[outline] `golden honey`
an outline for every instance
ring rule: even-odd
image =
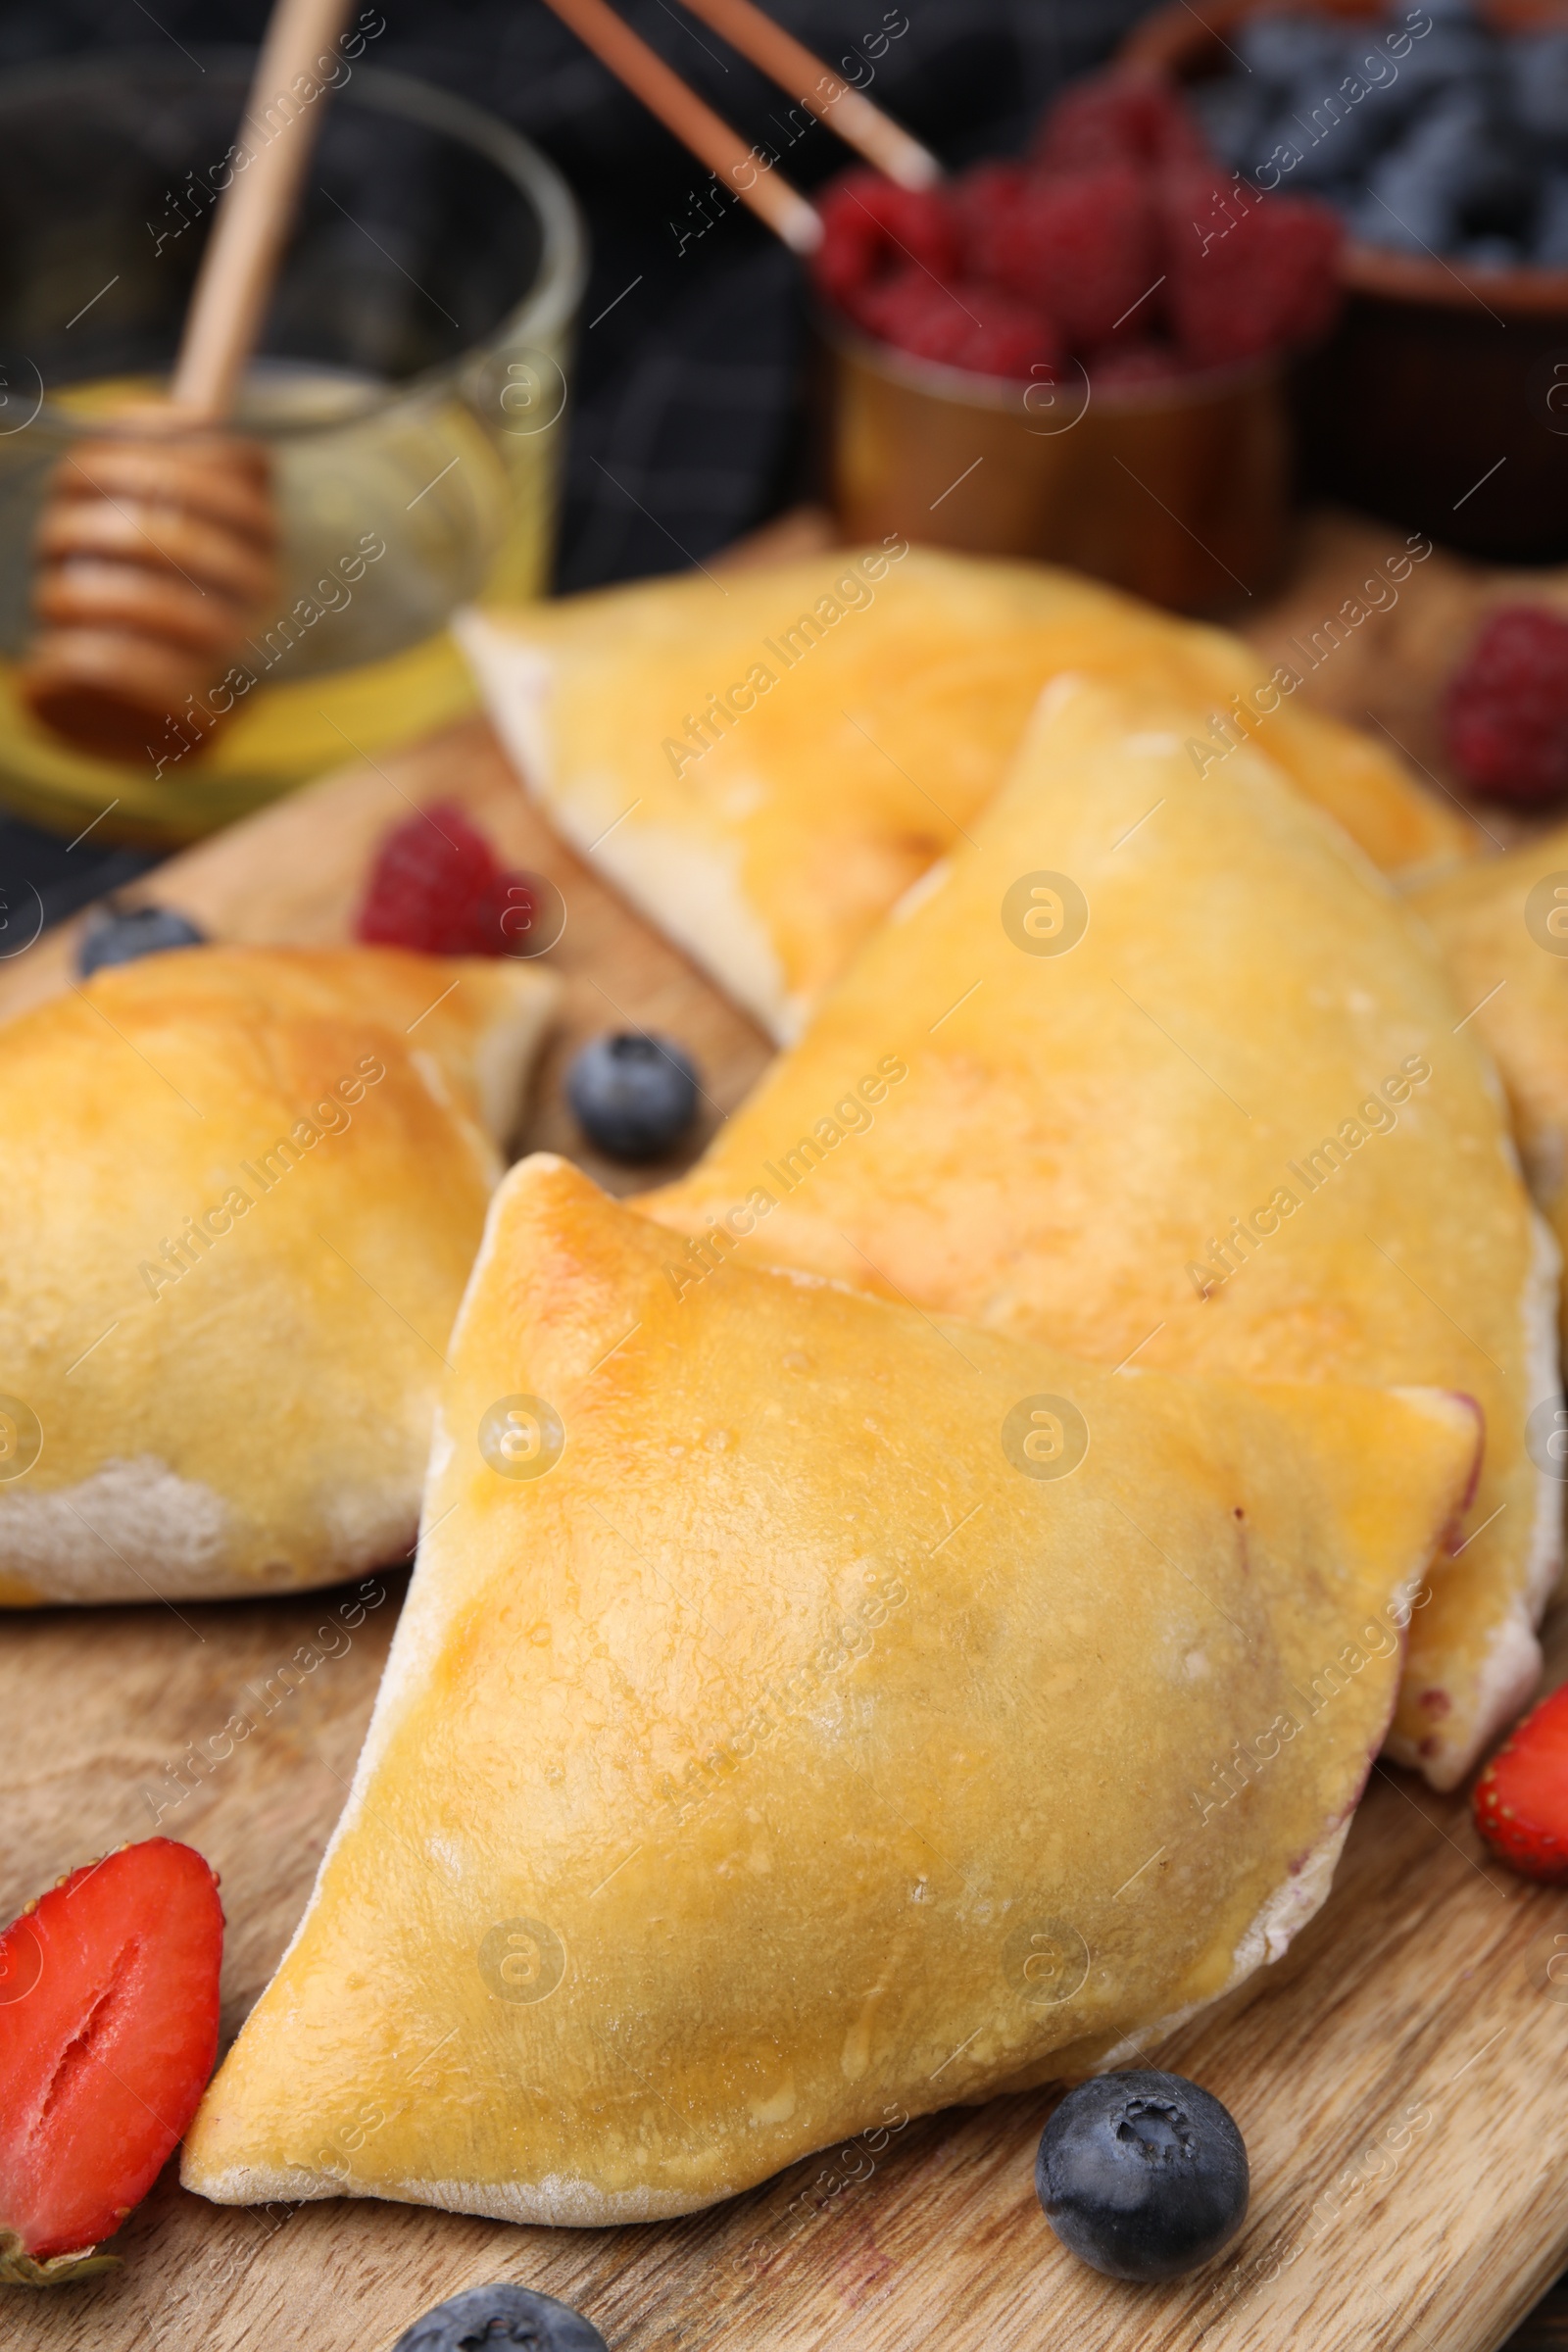
[[[246,813],[312,776],[436,728],[474,706],[475,689],[448,623],[467,603],[514,605],[543,591],[550,560],[565,405],[563,337],[517,349],[498,348],[431,386],[394,387],[344,369],[263,362],[248,376],[235,424],[269,443],[281,526],[282,581],[276,613],[265,617],[236,658],[150,735],[143,760],[112,763],[78,754],[24,713],[16,691],[18,662],[28,632],[29,540],[52,472],[84,431],[112,430],[114,414],[160,388],[149,378],[121,376],[65,388],[23,428],[0,436],[0,575],[8,583],[0,609],[0,802],[50,829],[74,831],[98,818],[101,837],[156,842],[188,840]]]

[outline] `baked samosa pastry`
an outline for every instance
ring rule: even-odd
[[[959,840],[1003,779],[1042,684],[1061,670],[1139,675],[1196,703],[1193,761],[1217,760],[1239,732],[1257,728],[1299,789],[1328,808],[1385,869],[1431,869],[1471,852],[1473,830],[1418,789],[1378,746],[1314,712],[1239,639],[1172,617],[1067,571],[914,550],[901,540],[780,566],[617,587],[499,618],[471,613],[461,625],[496,723],[525,781],[558,827],[777,1039],[786,1040],[904,890]]]
[[[335,952],[199,948],[112,968],[0,1028],[0,1187],[8,1242],[0,1277],[0,1602],[11,1605],[210,1597],[326,1583],[406,1553],[413,1543],[437,1379],[528,1065],[556,989],[534,966],[364,949]]]
[[[973,844],[910,894],[793,1051],[780,1059],[687,1178],[646,1205],[696,1238],[680,1263],[693,1283],[728,1252],[806,1267],[1102,1361],[1263,1378],[1429,1383],[1473,1394],[1486,1416],[1486,1466],[1459,1541],[1415,1621],[1393,1752],[1447,1788],[1529,1692],[1541,1664],[1534,1629],[1557,1571],[1560,1489],[1538,1474],[1525,1443],[1531,1409],[1556,1390],[1554,1247],[1525,1196],[1492,1069],[1454,1001],[1425,929],[1346,841],[1250,747],[1198,776],[1185,755],[1186,714],[1102,686],[1063,680],[1050,688],[1012,781],[973,827]]]
[[[1494,1060],[1507,1094],[1515,1137],[1532,1190],[1563,1246],[1568,1248],[1568,832],[1564,826],[1419,895],[1414,901],[1434,930],[1461,1004]]]
[[[651,2219],[706,2205],[874,2122],[1072,2073],[1203,2003],[1279,1952],[1318,1905],[1392,1706],[1408,1598],[1470,1476],[1478,1432],[1468,1404],[1444,1396],[1128,1378],[824,1284],[733,1268],[678,1298],[664,1272],[669,1237],[543,1155],[508,1175],[452,1341],[416,1573],[345,1812],[295,1940],[208,2093],[185,2145],[184,2183],[220,2203],[370,2194],[522,2222],[585,2225]]]

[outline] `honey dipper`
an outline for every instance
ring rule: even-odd
[[[137,760],[176,716],[207,736],[221,722],[208,706],[209,692],[277,592],[277,536],[268,454],[262,444],[223,430],[264,317],[325,96],[318,83],[352,0],[276,0],[247,102],[238,148],[252,135],[248,164],[233,171],[216,213],[167,398],[126,409],[114,431],[84,442],[61,462],[36,531],[33,608],[37,628],[23,664],[20,694],[32,714],[74,746],[101,757]],[[256,130],[284,99],[295,111],[275,133]],[[318,92],[301,103],[296,91],[303,80]]]

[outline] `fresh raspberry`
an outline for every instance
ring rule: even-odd
[[[1340,301],[1338,263],[1345,233],[1338,213],[1315,198],[1263,195],[1204,171],[1165,174],[1159,190],[1167,278],[1163,296],[1167,318],[1185,354],[1200,367],[1215,367],[1309,343],[1332,325]]]
[[[840,177],[819,205],[824,236],[811,264],[818,288],[832,304],[858,317],[861,298],[877,281],[916,263],[940,278],[954,275],[961,264],[958,224],[945,193],[935,190],[917,191],[901,188],[872,171],[857,171]]]
[[[872,337],[922,356],[934,356],[933,345],[955,339],[962,323],[962,316],[946,288],[917,270],[908,270],[861,290],[857,307],[857,318]]]
[[[921,271],[909,268],[862,300],[861,319],[877,338],[912,355],[977,373],[1026,380],[1036,366],[1056,366],[1063,357],[1061,339],[1051,321],[1039,311],[1004,289],[970,280],[940,287]]]
[[[1011,220],[1030,183],[1030,173],[1023,165],[992,162],[973,167],[953,183],[950,200],[959,238],[963,275],[977,279],[1004,282],[1004,259],[1016,243]]]
[[[1550,799],[1568,790],[1568,618],[1543,606],[1512,605],[1492,612],[1446,690],[1445,716],[1448,749],[1457,767],[1474,787],[1494,797],[1524,805]]]
[[[1038,309],[1012,300],[1001,288],[971,283],[957,289],[969,309],[975,312],[979,322],[971,326],[955,364],[968,370],[995,377],[1027,381],[1038,369],[1053,374],[1067,358],[1063,340],[1052,320]]]
[[[1052,172],[1097,168],[1114,162],[1151,169],[1212,162],[1207,145],[1196,117],[1172,84],[1114,69],[1072,85],[1047,113],[1036,139],[1036,161]]]
[[[1071,174],[1039,175],[1028,182],[1000,216],[993,234],[992,272],[1002,284],[1053,317],[1073,348],[1106,341],[1120,319],[1151,292],[1159,275],[1154,212],[1143,174],[1129,163],[1116,163]]]
[[[443,802],[394,827],[381,841],[357,922],[357,937],[366,944],[396,946],[431,955],[503,956],[516,951],[518,934],[525,934],[542,902],[542,891],[534,878],[502,869],[484,836],[474,828],[457,805]]]
[[[1086,363],[1094,392],[1172,385],[1192,371],[1183,362],[1180,354],[1170,345],[1150,340],[1132,343],[1109,343],[1089,355]]]

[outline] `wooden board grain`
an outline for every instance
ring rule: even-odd
[[[591,2232],[519,2229],[370,2201],[220,2210],[183,2193],[171,2171],[120,2235],[123,2272],[53,2297],[8,2295],[0,2309],[0,2344],[33,2352],[169,2347],[169,2352],[381,2352],[423,2307],[465,2285],[503,2276],[544,2288],[589,2313],[615,2352],[775,2346],[782,2352],[892,2352],[939,2340],[948,2352],[1023,2352],[1050,2343],[1082,2352],[1271,2352],[1298,2340],[1320,2352],[1491,2352],[1555,2275],[1568,2243],[1560,2172],[1568,2153],[1568,1904],[1488,1863],[1458,1798],[1439,1799],[1403,1775],[1378,1773],[1355,1823],[1331,1901],[1280,1965],[1159,2053],[1224,2097],[1244,2127],[1253,2167],[1253,2208],[1236,2247],[1192,2282],[1136,2291],[1097,2278],[1056,2246],[1033,2198],[1032,2153],[1052,2099],[1044,2093],[911,2122],[878,2148],[829,2149],[745,2198],[678,2223]],[[0,1717],[10,1728],[0,1909],[15,1907],[64,1866],[154,1828],[195,1842],[220,1873],[230,1931],[224,1973],[223,2034],[235,2032],[288,1938],[344,1795],[401,1593],[389,1575],[327,1593],[225,1606],[43,1614],[8,1625],[0,1651]],[[176,1796],[186,1747],[240,1715],[254,1726],[229,1758]]]
[[[183,2193],[171,2170],[121,2234],[122,2273],[65,2293],[0,2299],[0,2348],[188,2352],[382,2352],[421,2309],[466,2284],[503,2276],[542,2287],[586,2311],[616,2352],[767,2346],[783,2352],[893,2352],[939,2341],[947,2351],[1273,2352],[1493,2352],[1563,2266],[1568,2232],[1559,2180],[1568,2149],[1568,1902],[1493,1865],[1470,1830],[1465,1803],[1379,1768],[1354,1826],[1332,1898],[1283,1962],[1159,2050],[1232,2105],[1253,2165],[1253,2207],[1234,2248],[1193,2281],[1137,2291],[1097,2278],[1059,2250],[1034,2201],[1031,2163],[1049,2093],[939,2114],[811,2159],[745,2198],[676,2224],[585,2232],[521,2229],[370,2201],[223,2210]],[[230,1925],[223,1983],[224,2040],[236,2031],[290,1936],[346,1790],[404,1587],[395,1570],[343,1591],[241,1604],[35,1614],[0,1629],[1,1918],[75,1861],[157,1829],[197,1843],[220,1872]],[[562,1056],[586,1033],[630,1022],[669,1030],[703,1066],[709,1125],[742,1097],[767,1059],[760,1036],[550,833],[524,802],[485,726],[472,721],[381,765],[352,770],[177,858],[133,893],[184,907],[223,939],[341,940],[376,838],[414,803],[458,798],[512,860],[546,871],[566,899],[568,926],[551,960],[566,982],[565,1014],[521,1142],[569,1151],[618,1191],[633,1179],[586,1154],[559,1096]],[[1387,674],[1358,637],[1312,691],[1333,708],[1365,694],[1430,734],[1432,693],[1408,682],[1431,638],[1416,628],[1409,661]],[[70,933],[0,968],[0,1013],[70,984]],[[1297,592],[1308,613],[1360,564],[1365,542],[1345,525],[1314,549]],[[188,1749],[239,1715],[251,1729],[204,1778],[180,1770]],[[1486,587],[1440,568],[1432,581],[1471,612]],[[1568,1625],[1553,1643],[1554,1676],[1568,1675]]]

